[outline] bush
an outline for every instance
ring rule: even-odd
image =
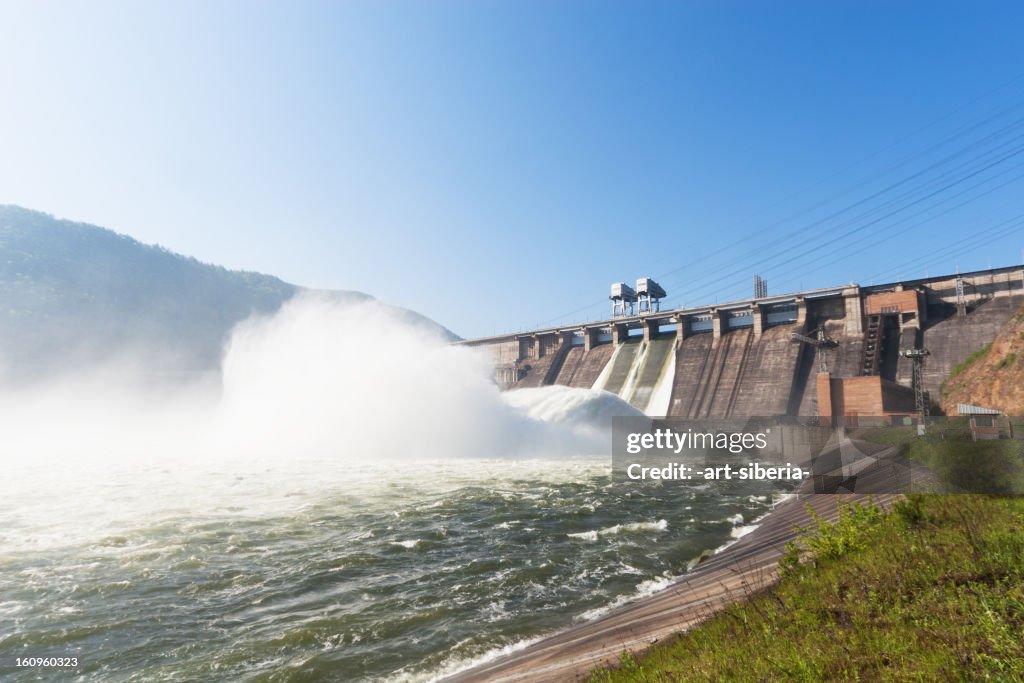
[[[837,503],[839,514],[838,519],[834,522],[824,519],[809,505],[805,506],[814,521],[814,525],[802,529],[796,540],[787,544],[778,564],[783,572],[792,571],[800,565],[801,556],[806,553],[813,560],[833,559],[841,557],[849,552],[863,549],[866,545],[867,532],[885,518],[885,511],[872,501],[847,503],[839,499]]]
[[[808,510],[816,524],[816,533],[805,536],[804,540],[807,548],[815,559],[832,559],[841,557],[849,552],[866,548],[865,532],[879,523],[885,516],[884,510],[870,500],[863,504],[858,502],[848,503],[839,500],[837,504],[839,509],[839,517],[834,523],[824,519],[808,506]]]

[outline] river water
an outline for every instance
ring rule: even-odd
[[[14,667],[15,657],[77,657],[82,681],[419,681],[437,678],[664,586],[701,553],[730,543],[771,507],[773,494],[732,484],[632,488],[611,482],[610,416],[637,412],[610,393],[555,387],[501,394],[490,380],[490,360],[374,309],[330,306],[314,300],[292,304],[275,317],[242,325],[226,348],[222,374],[213,388],[143,392],[127,382],[137,363],[29,391],[0,388],[0,675],[5,680],[70,680],[74,672]]]
[[[426,680],[596,614],[617,603],[663,586],[703,550],[723,546],[769,509],[771,499],[736,489],[669,486],[632,491],[610,480],[608,458],[567,458],[556,460],[467,460],[411,464],[400,467],[333,467],[324,461],[227,471],[217,467],[182,478],[157,466],[91,477],[87,490],[94,505],[71,496],[58,502],[41,499],[28,488],[0,502],[0,515],[7,521],[0,535],[0,656],[6,665],[16,656],[78,656],[86,671],[105,680]],[[61,474],[65,493],[82,479]],[[13,678],[35,679],[36,671]]]

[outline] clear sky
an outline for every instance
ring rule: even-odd
[[[862,284],[1021,262],[1024,228],[1009,220],[1024,214],[1024,5],[1016,2],[574,2],[465,0],[456,2],[52,2],[0,0],[0,200],[103,226],[224,266],[268,272],[301,285],[361,290],[428,315],[467,337],[607,316],[609,282],[653,275],[669,290],[668,305],[694,305],[750,296],[754,272],[768,278],[771,293],[857,281]]]

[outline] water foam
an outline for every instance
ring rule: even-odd
[[[488,355],[469,347],[453,345],[421,328],[415,328],[374,302],[348,305],[305,299],[289,305],[272,318],[252,320],[240,326],[233,335],[224,361],[224,386],[219,435],[221,446],[251,452],[329,453],[332,457],[383,458],[580,454],[605,452],[602,430],[613,414],[635,414],[632,408],[609,394],[561,386],[502,393],[493,383]]]
[[[664,519],[651,522],[639,522],[615,525],[598,530],[594,530],[567,534],[567,537],[590,541],[596,541],[599,537],[619,535],[624,532],[646,532],[651,531],[658,532],[668,530],[668,522]]]
[[[291,511],[333,482],[346,481],[356,490],[366,489],[365,482],[409,463],[488,458],[556,458],[607,453],[610,417],[638,411],[607,392],[559,387],[503,392],[492,381],[492,361],[485,352],[449,343],[437,332],[410,323],[377,302],[343,303],[308,294],[290,302],[274,315],[253,318],[237,326],[225,348],[221,382],[153,387],[150,375],[140,381],[135,362],[105,366],[41,386],[17,388],[0,384],[0,465],[6,474],[0,482],[0,510],[11,529],[32,529],[31,543],[38,549],[113,534],[150,514],[201,512],[219,517],[270,514],[276,509]],[[19,531],[0,538],[0,547],[27,538]]]
[[[276,315],[252,318],[236,327],[225,349],[220,390],[205,385],[157,389],[146,388],[134,363],[114,364],[27,390],[0,386],[2,465],[46,458],[49,463],[136,463],[142,459],[160,459],[179,466],[220,461],[309,457],[347,458],[359,462],[386,459],[582,454],[606,453],[605,431],[611,416],[638,412],[607,392],[559,387],[501,393],[491,380],[491,360],[485,352],[449,343],[436,332],[411,324],[377,302],[342,303],[308,294],[285,305]]]

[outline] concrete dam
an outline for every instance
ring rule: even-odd
[[[1024,266],[1013,267],[868,286],[849,285],[705,306],[625,314],[601,321],[464,341],[491,354],[497,383],[508,390],[557,384],[610,391],[649,415],[700,418],[791,415],[851,416],[914,415],[917,387],[934,403],[952,368],[993,340],[1001,326],[1024,304]],[[928,351],[915,383],[913,349]]]

